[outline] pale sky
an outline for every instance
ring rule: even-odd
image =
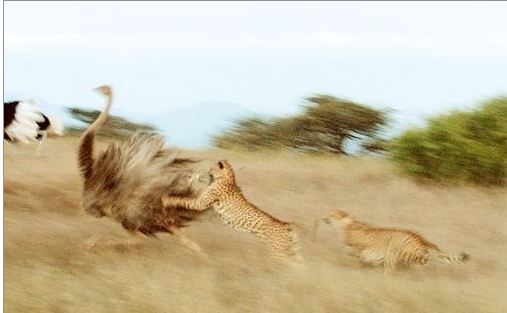
[[[114,110],[132,115],[155,116],[159,120],[174,110],[194,110],[200,106],[211,106],[223,103],[259,113],[279,115],[296,112],[304,97],[317,93],[325,93],[381,108],[397,109],[395,120],[417,122],[426,116],[473,105],[492,97],[507,93],[507,2],[275,2],[38,2],[5,2],[5,95],[30,95],[58,105],[101,108],[101,99],[90,89],[104,83],[112,84],[117,95]]]

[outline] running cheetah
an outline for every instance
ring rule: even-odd
[[[346,212],[338,210],[322,220],[327,223],[332,225],[342,231],[345,245],[352,249],[353,254],[359,257],[363,262],[375,265],[384,265],[384,271],[387,272],[394,269],[399,266],[408,266],[412,264],[426,264],[430,256],[435,256],[437,260],[448,263],[461,264],[467,261],[470,256],[466,253],[456,254],[443,252],[434,244],[428,241],[420,235],[415,232],[408,230],[393,228],[383,228],[373,227],[358,221],[348,215]]]
[[[298,252],[297,246],[299,239],[299,234],[302,229],[298,224],[278,220],[249,202],[244,196],[236,183],[234,171],[232,167],[227,160],[222,160],[213,166],[209,172],[212,182],[197,198],[172,196],[167,195],[162,198],[162,201],[165,206],[180,206],[190,210],[197,210],[202,211],[212,207],[224,222],[237,230],[250,232],[255,234],[268,244],[275,256],[284,258],[291,257],[302,260]]]

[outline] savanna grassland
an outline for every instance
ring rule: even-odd
[[[142,245],[101,247],[90,251],[84,243],[95,234],[118,239],[127,238],[128,234],[116,222],[87,216],[80,207],[81,182],[76,166],[77,138],[49,139],[37,156],[34,147],[5,144],[4,181],[4,306],[5,312],[144,312],[359,312],[404,312],[499,313],[507,311],[507,193],[505,188],[452,187],[419,185],[402,176],[387,160],[273,153],[257,154],[221,151],[184,151],[184,155],[194,155],[214,160],[228,158],[237,169],[238,181],[248,199],[276,217],[300,223],[309,230],[303,239],[301,251],[306,265],[294,267],[272,260],[261,243],[252,235],[235,231],[224,225],[210,211],[184,231],[210,255],[209,259],[200,258],[169,235],[147,240]],[[466,265],[453,265],[431,262],[426,266],[384,275],[382,269],[361,266],[353,257],[348,255],[338,233],[324,224],[315,222],[338,207],[359,219],[374,225],[409,228],[419,232],[446,251],[455,252],[467,251],[472,257]]]

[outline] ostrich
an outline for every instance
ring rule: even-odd
[[[180,229],[185,223],[194,219],[200,214],[177,207],[163,207],[161,197],[166,194],[183,195],[197,195],[201,189],[207,186],[211,182],[204,182],[200,179],[195,179],[198,175],[194,174],[198,160],[177,157],[175,151],[164,148],[164,139],[159,135],[153,133],[137,132],[128,141],[121,143],[112,143],[96,157],[94,157],[94,137],[99,128],[106,120],[112,107],[112,89],[108,86],[101,86],[96,89],[108,99],[105,108],[84,133],[80,140],[78,158],[80,171],[84,181],[82,205],[87,213],[96,217],[108,217],[118,222],[129,232],[134,236],[130,239],[141,238],[137,235],[155,236],[157,232],[164,232],[172,234],[178,237],[181,243],[201,255],[205,255],[197,244],[184,235]]]
[[[19,141],[23,143],[28,143],[33,141],[37,141],[41,142],[48,135],[63,136],[63,125],[60,120],[55,118],[46,116],[42,111],[41,108],[32,101],[14,101],[12,102],[4,102],[4,139],[11,142],[15,142]]]

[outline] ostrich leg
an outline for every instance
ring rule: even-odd
[[[180,243],[195,252],[202,257],[208,258],[208,254],[204,253],[199,245],[185,235],[177,226],[172,225],[167,227],[167,228],[171,234],[175,235],[179,239]]]

